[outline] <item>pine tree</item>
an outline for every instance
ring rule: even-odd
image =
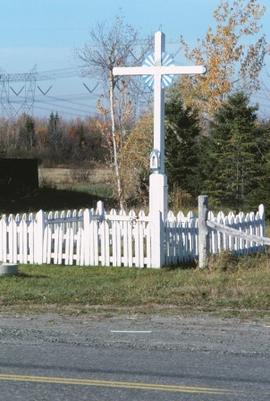
[[[165,111],[166,143],[165,151],[166,163],[166,171],[170,188],[176,187],[193,195],[198,195],[198,182],[197,178],[198,174],[199,150],[199,134],[200,132],[197,112],[189,107],[184,109],[181,97],[178,91],[172,90],[170,93],[166,102]]]
[[[263,167],[262,140],[260,132],[256,126],[257,117],[256,115],[257,107],[249,106],[249,99],[244,93],[240,92],[229,97],[227,102],[222,105],[214,115],[213,121],[210,125],[210,134],[204,143],[204,169],[205,180],[204,185],[205,190],[214,200],[216,204],[230,207],[239,208],[252,205],[254,198],[254,194],[258,188],[262,173]]]
[[[36,143],[35,122],[33,118],[29,115],[25,114],[23,114],[19,120],[19,135],[18,142],[20,150],[27,151],[31,151],[34,147]]]
[[[59,117],[58,112],[55,113],[51,112],[49,117],[48,124],[48,130],[49,140],[51,144],[55,147],[57,147],[59,144],[61,137],[61,130],[59,126],[60,121]]]
[[[270,121],[260,121],[257,125],[257,129],[256,136],[258,152],[257,153],[257,162],[261,162],[261,172],[259,180],[258,187],[251,195],[253,203],[256,205],[263,203],[266,207],[267,218],[270,216],[270,140],[269,136],[270,128]]]

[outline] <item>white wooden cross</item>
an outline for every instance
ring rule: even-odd
[[[155,33],[154,60],[154,65],[146,65],[135,67],[117,67],[113,68],[113,75],[141,75],[145,76],[149,75],[153,76],[154,86],[154,149],[160,152],[160,173],[165,174],[164,163],[164,88],[162,88],[162,78],[166,75],[200,74],[206,73],[206,68],[203,66],[185,66],[163,65],[162,63],[165,52],[165,34],[159,31]]]
[[[164,86],[170,82],[173,75],[194,74],[202,74],[206,72],[205,66],[177,66],[171,65],[169,58],[165,53],[165,35],[161,32],[155,32],[155,38],[154,55],[149,57],[146,61],[146,65],[135,67],[117,67],[113,68],[113,75],[139,75],[146,76],[146,81],[153,82],[154,92],[154,148],[151,155],[152,167],[154,166],[153,172],[150,176],[149,195],[149,210],[151,218],[151,265],[158,268],[162,266],[165,260],[164,243],[163,237],[164,233],[164,224],[167,218],[168,189],[167,184],[167,178],[165,172],[165,156],[164,121]]]

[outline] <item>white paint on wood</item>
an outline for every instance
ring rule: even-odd
[[[133,210],[128,213],[113,210],[107,214],[103,209],[103,215],[93,209],[74,211],[47,212],[41,211],[37,214],[9,215],[1,215],[0,220],[0,261],[7,263],[40,263],[71,264],[91,266],[98,265],[106,266],[151,267],[157,268],[165,264],[177,264],[194,260],[198,258],[198,219],[191,211],[185,216],[181,211],[176,215],[170,211],[167,216],[165,224],[161,230],[162,221],[160,213],[156,207],[156,213],[149,216],[142,211],[137,214]],[[265,224],[264,210],[261,205],[256,213],[225,214],[221,212],[215,215],[211,212],[207,213],[210,238],[209,245],[209,253],[216,254],[226,249],[240,255],[264,250],[264,244],[270,245],[270,239],[263,236]],[[161,231],[161,236],[156,234]],[[157,200],[153,197],[153,202]]]

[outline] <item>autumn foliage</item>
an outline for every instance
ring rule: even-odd
[[[179,83],[179,88],[184,98],[186,104],[194,106],[211,118],[212,115],[233,90],[244,90],[248,95],[259,88],[259,74],[264,64],[264,59],[266,52],[266,41],[265,36],[261,32],[260,20],[265,11],[265,7],[259,4],[258,0],[236,0],[232,2],[222,0],[213,14],[215,22],[215,27],[209,27],[203,39],[198,39],[195,47],[192,49],[182,37],[181,42],[186,58],[196,64],[202,64],[207,66],[207,73],[203,76],[183,77]]]

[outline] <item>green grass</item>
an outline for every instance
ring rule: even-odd
[[[23,311],[31,309],[45,310],[49,308],[64,311],[90,312],[94,309],[107,310],[136,311],[146,313],[155,311],[176,313],[180,311],[206,311],[229,315],[238,315],[270,316],[270,266],[267,254],[254,257],[236,258],[224,254],[217,260],[211,262],[211,270],[200,271],[196,269],[164,268],[160,270],[129,268],[78,267],[49,265],[35,266],[25,265],[19,267],[20,275],[0,278],[0,305],[2,310],[12,308]]]
[[[83,184],[77,183],[79,184],[73,185],[71,186],[71,190],[74,191],[85,193],[92,195],[101,199],[109,199],[113,198],[113,189],[111,185],[109,184],[98,183],[92,184],[86,185],[88,184]]]

